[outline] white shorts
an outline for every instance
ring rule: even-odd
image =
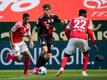
[[[89,51],[88,50],[88,41],[83,39],[75,38],[71,38],[68,43],[67,46],[64,51],[66,54],[70,55],[75,52],[76,48],[78,48],[83,52]]]
[[[28,49],[28,48],[25,42],[21,42],[19,43],[15,43],[15,48],[16,49],[12,50],[12,53],[16,56],[18,56],[22,53],[29,50]]]

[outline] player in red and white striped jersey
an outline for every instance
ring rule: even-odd
[[[22,56],[21,53],[23,53],[25,57],[24,58],[24,73],[25,75],[29,75],[29,71],[28,70],[30,63],[29,53],[28,48],[26,44],[23,39],[26,35],[29,39],[31,42],[31,38],[30,25],[28,22],[29,21],[29,17],[30,17],[28,13],[24,13],[26,14],[23,14],[23,21],[17,22],[16,23],[12,28],[9,33],[11,47],[12,49],[12,54],[8,53],[6,57],[6,61],[9,62],[10,60],[19,62]],[[33,44],[30,43],[31,47]]]
[[[72,55],[72,53],[76,50],[74,49],[79,48],[83,53],[83,70],[82,75],[84,76],[88,76],[88,74],[86,72],[88,61],[88,42],[87,38],[88,40],[87,33],[88,33],[90,37],[94,48],[96,48],[98,51],[97,47],[94,42],[93,27],[92,21],[90,19],[86,18],[86,10],[82,9],[80,9],[79,12],[79,17],[77,17],[71,20],[69,24],[67,26],[65,30],[65,33],[67,37],[69,40],[68,45],[67,43],[67,48],[66,46],[64,53],[65,51],[64,57],[63,57],[60,69],[57,73],[56,76],[59,76],[64,70],[64,68],[67,62],[70,55]]]

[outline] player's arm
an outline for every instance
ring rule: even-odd
[[[68,24],[69,22],[69,20],[61,20],[56,14],[55,17],[55,22],[59,22],[63,24]]]
[[[33,29],[32,30],[31,41],[34,41],[35,36],[35,32],[39,27],[40,19],[38,19],[35,23],[35,25]]]
[[[71,30],[70,23],[66,26],[65,30],[65,34],[68,40],[70,37]]]
[[[31,40],[32,41],[34,41],[35,36],[35,32],[37,29],[37,27],[35,26],[32,31]]]
[[[15,24],[11,29],[9,32],[9,38],[11,47],[13,50],[15,46],[13,40],[13,32],[15,32],[19,27],[19,22],[15,23]]]
[[[30,35],[28,35],[28,38],[30,43],[29,44],[30,48],[33,48],[34,46],[34,44],[32,40],[32,36]]]
[[[33,48],[34,47],[34,43],[33,43],[35,36],[35,32],[37,28],[36,26],[35,26],[32,31],[32,33],[30,37],[29,35],[30,47],[31,48]]]
[[[14,49],[15,46],[13,42],[13,35],[12,37],[13,33],[11,29],[9,32],[9,38],[10,44],[12,49]]]
[[[94,34],[93,29],[93,25],[91,19],[90,22],[88,29],[88,33],[92,43],[94,48],[98,51],[98,49],[95,43]]]
[[[37,29],[37,27],[35,26],[32,31],[32,33],[30,43],[30,47],[33,48],[34,44],[33,42],[35,37],[35,32]]]
[[[31,40],[31,27],[29,23],[28,27],[29,27],[27,31],[27,36],[30,42]]]

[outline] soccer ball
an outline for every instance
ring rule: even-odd
[[[40,67],[38,71],[38,75],[43,75],[47,74],[47,69],[43,66],[41,67]]]

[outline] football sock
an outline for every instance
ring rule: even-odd
[[[37,63],[36,67],[40,67],[43,66],[48,62],[49,58],[45,58],[43,54],[41,54],[38,59],[37,62]]]
[[[45,66],[45,65],[49,60],[49,58],[45,58],[45,56],[42,62],[41,66]]]
[[[68,55],[64,55],[64,57],[63,57],[60,69],[64,68],[62,69],[64,69],[66,64],[68,61],[69,56]]]
[[[17,61],[16,57],[13,55],[10,56],[10,57],[12,61]]]
[[[86,71],[88,63],[88,50],[87,52],[83,52],[83,71]]]
[[[44,55],[42,54],[41,54],[38,59],[37,62],[36,67],[38,67],[38,68],[42,66],[42,63],[44,59]]]
[[[29,69],[30,62],[30,58],[28,57],[29,56],[25,57],[24,65],[24,69],[25,71]]]

